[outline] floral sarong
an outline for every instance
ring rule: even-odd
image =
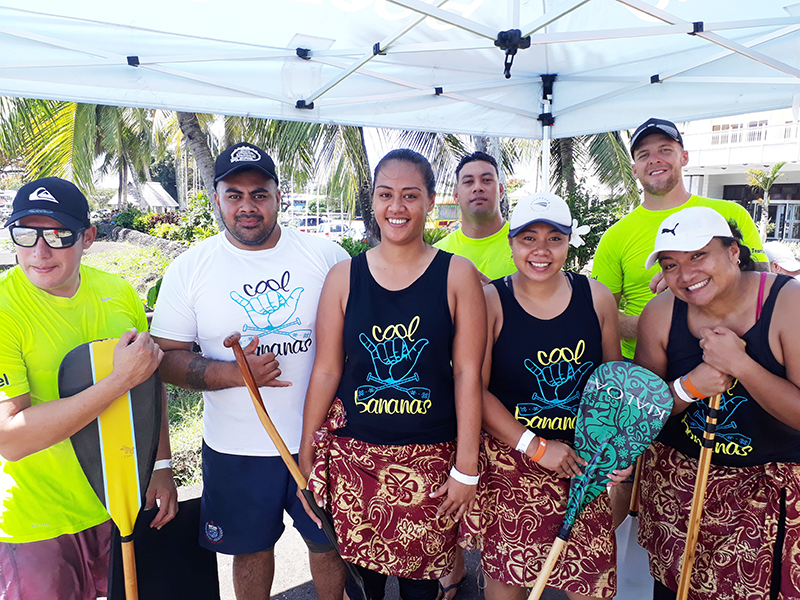
[[[557,478],[553,473],[538,466],[510,447],[484,433],[482,437],[481,465],[476,507],[464,518],[461,528],[461,544],[469,548],[482,548],[482,567],[488,576],[497,581],[516,586],[532,586],[542,568],[564,519],[569,491],[569,480]],[[600,598],[610,598],[616,594],[616,544],[612,529],[612,518],[608,494],[602,493],[578,517],[568,541],[548,581],[548,586],[573,593]]]
[[[800,599],[800,465],[793,463],[769,463],[764,465],[740,468],[712,465],[710,469],[689,596],[689,600],[761,600],[769,598],[781,506],[781,494],[785,493],[785,536],[781,557],[781,582],[779,599]],[[677,590],[698,463],[698,461],[656,441],[646,454],[642,470],[639,533],[639,542],[649,552],[651,574],[670,589]]]
[[[438,579],[451,571],[454,565],[458,526],[452,518],[436,518],[436,512],[443,498],[430,498],[429,494],[445,483],[455,456],[456,442],[426,445],[380,446],[349,438],[336,436],[333,432],[345,424],[344,410],[338,399],[334,403],[323,428],[315,433],[316,456],[309,482],[309,488],[326,499],[332,515],[342,556],[345,560],[382,574],[414,579]]]

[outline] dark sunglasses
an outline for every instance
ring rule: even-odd
[[[77,241],[84,230],[83,229],[76,231],[65,228],[28,227],[24,226],[11,225],[9,228],[12,240],[16,245],[27,248],[35,246],[38,242],[39,238],[44,238],[45,242],[50,248],[59,249],[72,247]]]

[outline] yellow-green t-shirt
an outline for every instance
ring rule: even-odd
[[[498,232],[486,238],[475,239],[467,237],[461,229],[456,230],[435,244],[435,247],[466,258],[473,262],[480,272],[492,280],[501,278],[516,272],[508,240],[509,225],[507,221]]]
[[[135,326],[140,332],[148,329],[141,301],[133,288],[121,278],[82,265],[80,287],[72,299],[54,296],[35,287],[17,266],[0,279],[0,403],[30,392],[32,406],[58,398],[58,371],[62,360],[67,353],[81,344],[98,339],[118,337]],[[51,539],[63,534],[79,532],[108,520],[109,516],[90,486],[78,463],[70,441],[66,440],[15,462],[0,459],[0,541],[20,543]]]
[[[615,294],[620,293],[626,301],[624,310],[627,315],[640,315],[647,302],[655,295],[650,292],[649,285],[652,278],[660,269],[658,263],[648,270],[644,267],[647,257],[653,250],[658,228],[667,217],[685,208],[697,206],[703,206],[715,209],[727,219],[735,221],[743,235],[743,243],[750,248],[755,262],[767,262],[757,230],[748,212],[740,205],[731,201],[710,199],[692,195],[687,202],[676,208],[654,211],[639,206],[608,229],[602,237],[595,253],[591,276],[603,283]],[[622,352],[625,357],[632,359],[635,351],[636,339],[622,340]]]

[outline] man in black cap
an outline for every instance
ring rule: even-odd
[[[152,327],[154,337],[166,353],[160,371],[165,381],[204,392],[203,496],[201,502],[201,544],[214,551],[233,555],[233,579],[237,600],[269,599],[274,570],[274,545],[282,533],[284,512],[288,513],[307,544],[312,575],[321,600],[340,600],[343,592],[344,566],[332,546],[305,512],[296,494],[296,487],[275,446],[259,422],[231,350],[222,341],[233,331],[241,331],[245,355],[262,393],[269,414],[293,454],[299,449],[304,399],[315,354],[315,318],[322,285],[331,266],[349,256],[338,244],[278,225],[281,196],[274,161],[259,147],[241,142],[226,149],[215,162],[215,198],[225,230],[188,250],[170,265],[161,288]],[[194,344],[199,344],[202,354],[191,352]]]
[[[631,139],[632,171],[643,187],[643,203],[605,232],[598,246],[594,259],[592,276],[606,285],[616,297],[618,304],[625,298],[625,310],[620,315],[620,333],[623,357],[633,360],[638,316],[654,294],[650,289],[650,281],[661,271],[658,265],[645,269],[646,258],[652,251],[659,225],[668,216],[689,206],[707,206],[720,212],[726,219],[735,221],[743,235],[743,243],[752,249],[754,259],[762,270],[768,269],[759,235],[751,217],[741,205],[730,201],[709,199],[690,194],[683,184],[682,169],[688,162],[688,152],[684,149],[682,136],[674,123],[661,119],[651,118],[637,128]]]
[[[7,225],[20,263],[0,279],[0,492],[3,498],[0,508],[0,597],[7,599],[42,598],[53,600],[106,596],[111,522],[77,462],[69,437],[100,415],[114,400],[151,376],[163,354],[148,334],[143,305],[135,290],[121,278],[81,265],[82,252],[93,244],[97,230],[90,222],[86,197],[70,182],[52,177],[29,182],[18,191]],[[118,338],[111,375],[72,397],[59,398],[58,375],[62,358],[77,346],[100,338]],[[177,510],[177,494],[169,465],[168,421],[164,416],[157,458],[168,464],[153,473],[146,501],[151,506],[160,499],[160,511],[150,526],[160,527],[174,517]]]

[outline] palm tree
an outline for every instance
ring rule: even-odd
[[[770,196],[769,191],[772,186],[781,175],[780,170],[786,163],[780,162],[774,165],[768,174],[759,169],[750,169],[746,171],[748,178],[748,184],[753,188],[763,190],[763,199],[761,205],[761,216],[759,224],[759,232],[762,243],[766,240],[769,221],[769,216],[768,212]]]
[[[1,107],[0,148],[4,153],[24,159],[29,177],[59,176],[70,179],[86,193],[94,189],[94,169],[96,160],[101,159],[100,170],[105,173],[117,172],[120,201],[125,203],[128,177],[133,176],[136,181],[150,180],[149,166],[153,156],[162,153],[153,134],[153,122],[156,112],[152,110],[34,99],[5,98]]]

